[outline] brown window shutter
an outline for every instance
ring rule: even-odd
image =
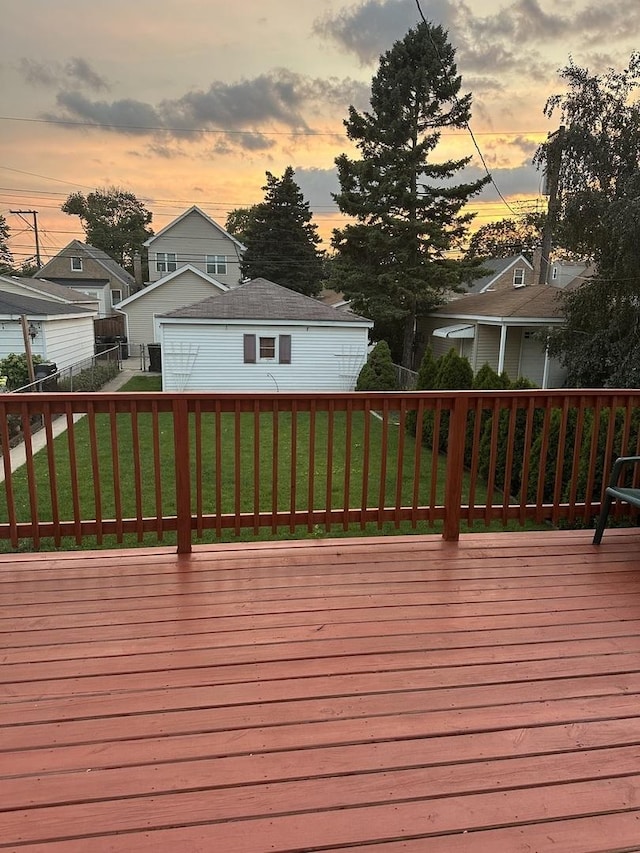
[[[244,334],[244,363],[256,364],[256,338],[254,334]]]
[[[291,335],[279,335],[279,363],[286,364],[291,364]]]

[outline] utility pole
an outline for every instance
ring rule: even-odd
[[[38,269],[42,267],[40,252],[39,237],[37,221],[37,217],[38,211],[34,210],[10,210],[10,213],[18,215],[29,227],[33,227],[35,237],[35,247],[36,251],[35,256]],[[24,218],[24,215],[33,215],[33,226]]]
[[[560,170],[565,131],[565,126],[560,126],[558,130],[548,136],[546,153],[547,157],[546,166],[546,194],[549,198],[547,215],[543,229],[539,278],[538,284],[547,284],[547,280],[553,233],[559,212],[559,199],[558,195]]]

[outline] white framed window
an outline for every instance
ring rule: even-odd
[[[556,266],[555,265],[552,269],[552,280],[556,280],[558,277],[558,267]]]
[[[81,257],[73,256],[72,255],[71,259],[71,271],[83,271],[83,262]]]
[[[206,273],[213,275],[227,275],[227,260],[226,256],[214,255],[206,255]]]
[[[514,270],[513,283],[513,287],[521,287],[525,285],[525,268],[517,268]]]
[[[156,256],[156,271],[163,273],[174,272],[177,268],[177,257],[176,253],[164,253],[158,252]]]
[[[259,360],[274,360],[276,356],[276,337],[259,337]]]
[[[243,334],[243,360],[245,364],[255,364],[262,361],[271,362],[277,360],[279,364],[292,364],[291,350],[291,335],[285,334],[276,336],[257,336],[253,334]]]
[[[119,289],[111,289],[111,303],[112,307],[118,303],[122,300],[122,291]]]

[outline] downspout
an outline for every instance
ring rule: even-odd
[[[504,366],[506,349],[507,327],[503,322],[501,325],[500,342],[498,364],[498,374],[502,374],[504,371]]]

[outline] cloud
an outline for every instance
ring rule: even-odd
[[[46,119],[79,123],[85,123],[121,134],[138,136],[151,135],[183,140],[197,139],[214,132],[221,132],[215,148],[218,153],[225,153],[238,148],[253,152],[267,150],[275,144],[264,128],[280,127],[293,132],[310,132],[307,114],[335,107],[345,114],[350,103],[361,108],[368,103],[369,87],[353,79],[313,78],[284,69],[275,69],[256,77],[229,83],[215,81],[206,89],[192,89],[176,99],[166,99],[155,105],[130,98],[113,100],[91,99],[78,89],[64,89],[58,92],[56,100],[59,112],[46,114]],[[75,73],[87,75],[89,70],[78,67]]]
[[[384,52],[390,48],[392,42],[403,37],[408,30],[417,24],[419,19],[414,0],[367,0],[359,5],[342,10],[335,15],[328,13],[314,23],[313,31],[318,35],[333,41],[344,50],[355,55],[363,66],[375,61]],[[449,5],[445,0],[442,5]]]
[[[67,86],[71,83],[97,92],[110,89],[109,83],[93,69],[88,61],[81,57],[73,57],[64,63],[54,61],[44,62],[22,57],[17,64],[17,69],[22,76],[30,85],[47,88],[57,88]]]

